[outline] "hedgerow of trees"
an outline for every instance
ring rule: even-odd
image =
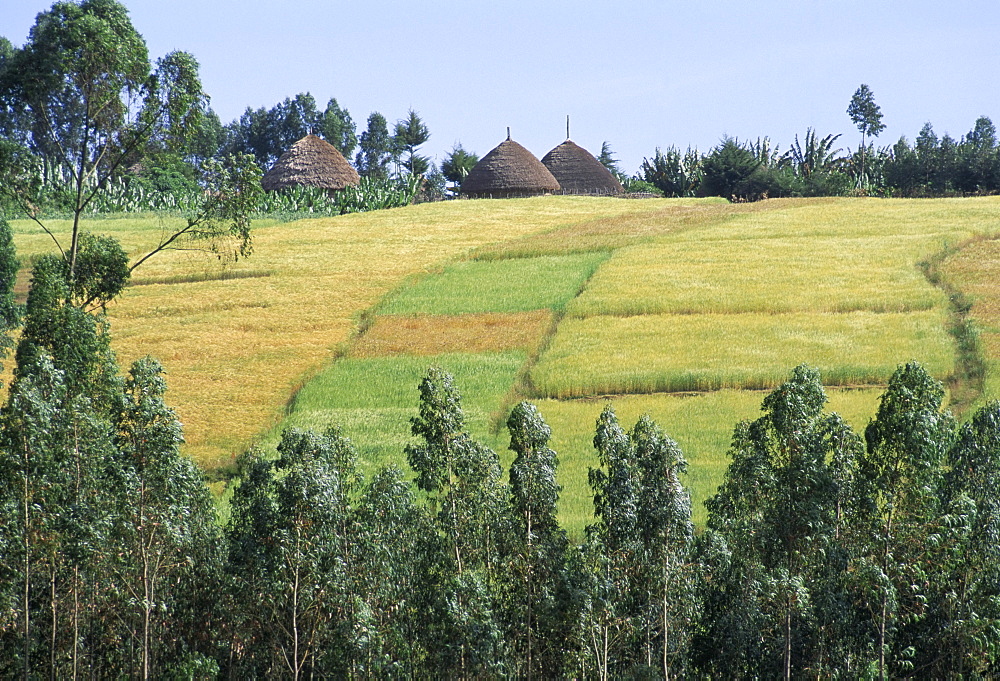
[[[643,191],[650,184],[666,196],[720,196],[739,202],[781,197],[859,195],[915,197],[982,195],[1000,193],[1000,147],[993,122],[985,115],[977,119],[971,131],[957,140],[945,135],[939,139],[929,122],[922,128],[913,145],[904,137],[888,147],[876,147],[869,141],[884,130],[881,111],[869,86],[862,84],[852,98],[846,113],[862,135],[861,143],[854,152],[835,146],[841,134],[822,136],[810,127],[800,142],[797,135],[789,148],[781,154],[767,137],[751,141],[725,137],[705,155],[689,147],[685,152],[675,147],[656,150],[652,158],[645,158],[635,177],[621,177],[628,190]]]

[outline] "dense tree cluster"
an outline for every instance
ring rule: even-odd
[[[292,144],[310,132],[321,136],[355,162],[363,176],[376,180],[405,180],[409,175],[428,176],[424,194],[443,191],[444,177],[418,149],[431,137],[427,125],[412,109],[390,132],[384,117],[376,112],[369,117],[368,130],[358,134],[351,114],[332,97],[321,111],[311,93],[300,93],[269,108],[247,109],[241,117],[224,125],[211,107],[199,80],[197,60],[188,53],[175,51],[151,64],[144,39],[133,27],[126,8],[115,0],[57,1],[50,10],[39,14],[24,46],[17,47],[0,37],[0,209],[29,215],[68,212],[77,216],[100,209],[100,199],[112,186],[133,196],[151,194],[184,197],[214,190],[205,164],[229,164],[229,159],[251,157],[258,168],[269,168]],[[158,209],[164,201],[137,202],[137,209]]]
[[[674,146],[645,159],[635,177],[621,177],[628,189],[641,191],[650,185],[667,197],[720,196],[736,201],[754,201],[766,198],[813,196],[864,195],[914,197],[982,195],[1000,193],[1000,145],[993,122],[984,116],[977,119],[972,130],[958,141],[946,135],[939,140],[929,122],[920,132],[913,147],[903,136],[894,146],[877,148],[869,140],[883,131],[882,114],[868,85],[862,85],[852,98],[847,113],[862,135],[861,145],[852,152],[835,147],[839,134],[822,137],[814,130],[808,128],[802,141],[796,136],[790,148],[781,154],[768,138],[742,141],[726,136],[705,155],[691,148],[683,152]]]
[[[432,368],[419,385],[419,406],[406,456],[413,475],[389,467],[364,478],[353,445],[334,427],[322,434],[287,430],[275,452],[250,451],[238,461],[239,476],[223,522],[194,464],[179,454],[180,424],[163,399],[165,383],[155,360],[140,360],[122,377],[110,350],[105,318],[84,308],[62,261],[52,256],[35,262],[27,305],[21,311],[13,301],[14,254],[8,225],[0,219],[0,318],[8,332],[20,325],[14,376],[0,422],[0,674],[6,677],[260,678],[441,676],[466,678],[517,677],[991,677],[1000,665],[1000,404],[991,403],[960,428],[942,407],[943,389],[916,364],[899,367],[863,437],[823,408],[826,400],[818,372],[801,366],[763,401],[761,418],[735,427],[727,476],[709,505],[708,527],[695,534],[680,448],[646,416],[626,431],[609,404],[597,420],[594,444],[599,465],[589,472],[595,518],[583,537],[570,538],[558,523],[557,454],[547,445],[552,433],[532,403],[517,404],[506,421],[514,460],[505,476],[497,453],[469,436],[458,390],[448,374]]]

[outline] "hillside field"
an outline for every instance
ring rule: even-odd
[[[517,399],[533,399],[553,428],[552,446],[559,453],[562,521],[574,531],[583,528],[591,512],[586,470],[597,463],[590,443],[596,417],[609,398],[627,428],[647,412],[681,445],[687,458],[697,520],[704,518],[700,502],[712,494],[727,465],[726,447],[737,420],[755,418],[765,394],[802,362],[822,369],[831,406],[861,431],[875,410],[880,389],[898,364],[915,358],[954,388],[967,363],[950,332],[960,307],[980,329],[978,354],[987,372],[970,394],[1000,397],[1000,241],[1000,200],[992,198],[932,200],[811,199],[732,204],[717,200],[627,200],[608,198],[544,197],[501,201],[457,201],[290,223],[258,223],[253,256],[224,264],[201,252],[181,251],[160,255],[142,267],[132,287],[108,309],[115,348],[123,365],[147,353],[159,358],[168,370],[169,400],[185,425],[186,450],[208,473],[227,471],[237,454],[255,442],[269,447],[287,425],[322,428],[337,422],[356,443],[368,470],[388,462],[405,469],[404,448],[417,401],[416,383],[432,363],[455,373],[473,433],[507,457],[503,419]],[[116,235],[131,254],[140,254],[175,217],[128,216],[89,222],[89,230]],[[15,239],[22,262],[53,248],[50,239],[29,221],[14,221]],[[933,259],[950,291],[964,294],[964,304],[927,278],[923,264]]]

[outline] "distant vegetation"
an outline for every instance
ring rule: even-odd
[[[862,136],[860,148],[846,155],[811,130],[784,155],[768,142],[726,139],[710,153],[659,151],[627,185],[683,198],[655,201],[576,197],[440,203],[351,215],[441,196],[445,179],[419,151],[431,132],[414,110],[392,128],[376,111],[360,135],[334,98],[321,115],[308,93],[223,127],[207,106],[193,56],[175,51],[152,63],[123,6],[112,0],[59,2],[39,17],[23,48],[0,39],[0,190],[14,227],[0,213],[0,358],[10,358],[0,419],[0,676],[180,678],[429,677],[991,678],[1000,674],[1000,503],[1000,320],[996,199],[933,200],[813,199],[758,201],[783,196],[988,194],[998,191],[998,140],[988,118],[957,142],[925,128],[912,149],[903,139],[889,152],[868,143],[885,128],[872,91],[862,85],[846,111]],[[259,169],[311,128],[319,130],[361,168],[364,184],[329,198],[306,189],[263,198]],[[456,144],[446,171],[454,182],[476,157]],[[649,415],[661,418],[681,447]]]

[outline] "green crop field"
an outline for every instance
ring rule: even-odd
[[[885,384],[899,363],[916,359],[941,380],[954,370],[954,346],[944,327],[947,320],[943,311],[930,310],[911,313],[883,313],[857,312],[842,314],[800,313],[781,314],[604,316],[563,320],[551,344],[529,375],[537,392],[547,397],[574,397],[607,394],[716,390],[726,388],[760,389],[774,387],[786,379],[789,367],[805,363],[820,369],[827,385]]]
[[[378,307],[378,312],[386,314],[443,314],[452,315],[491,312],[520,312],[547,308],[560,309],[579,292],[583,284],[607,257],[607,253],[585,253],[573,255],[549,256],[486,261],[468,261],[452,264],[439,274],[421,278],[414,284],[399,290]]]
[[[802,361],[820,368],[826,385],[865,386],[858,389],[829,388],[830,406],[860,431],[874,412],[881,385],[899,363],[916,358],[941,380],[960,375],[958,345],[949,332],[965,305],[979,333],[978,358],[985,368],[984,397],[1000,397],[1000,246],[1000,198],[934,200],[810,199],[733,204],[717,200],[627,200],[563,196],[504,201],[458,201],[290,223],[258,223],[253,257],[229,264],[196,252],[171,252],[148,262],[124,296],[109,307],[114,346],[123,364],[148,353],[160,358],[168,370],[169,398],[185,425],[185,451],[208,470],[223,468],[252,443],[271,447],[284,427],[324,428],[338,423],[359,447],[367,470],[387,463],[403,467],[419,379],[432,364],[452,372],[465,401],[470,432],[508,458],[504,412],[518,399],[534,399],[553,429],[552,447],[560,454],[561,519],[574,533],[583,529],[592,511],[586,470],[597,462],[591,444],[595,419],[609,397],[627,428],[643,413],[650,413],[685,451],[697,519],[725,471],[729,440],[737,420],[756,418],[765,388],[779,383]],[[90,230],[116,235],[133,256],[143,252],[179,217],[141,216],[87,222]],[[50,239],[29,221],[14,221],[15,240],[25,266],[18,288],[24,293],[31,256],[53,250]],[[922,261],[937,262],[946,290],[929,282]],[[58,222],[50,225],[61,235],[68,227]]]
[[[562,523],[572,531],[582,530],[593,509],[587,481],[588,469],[599,464],[592,445],[597,418],[607,403],[612,405],[623,427],[631,428],[642,414],[649,414],[682,449],[689,466],[685,482],[691,488],[695,522],[701,524],[705,519],[704,502],[721,482],[729,461],[727,454],[736,422],[756,419],[761,413],[761,402],[767,393],[760,391],[723,390],[708,393],[690,394],[620,395],[606,398],[565,400],[542,399],[536,404],[553,431],[551,445],[559,455],[558,481],[563,489],[561,508]],[[870,389],[829,389],[827,410],[838,413],[861,434],[876,410],[881,390]]]

